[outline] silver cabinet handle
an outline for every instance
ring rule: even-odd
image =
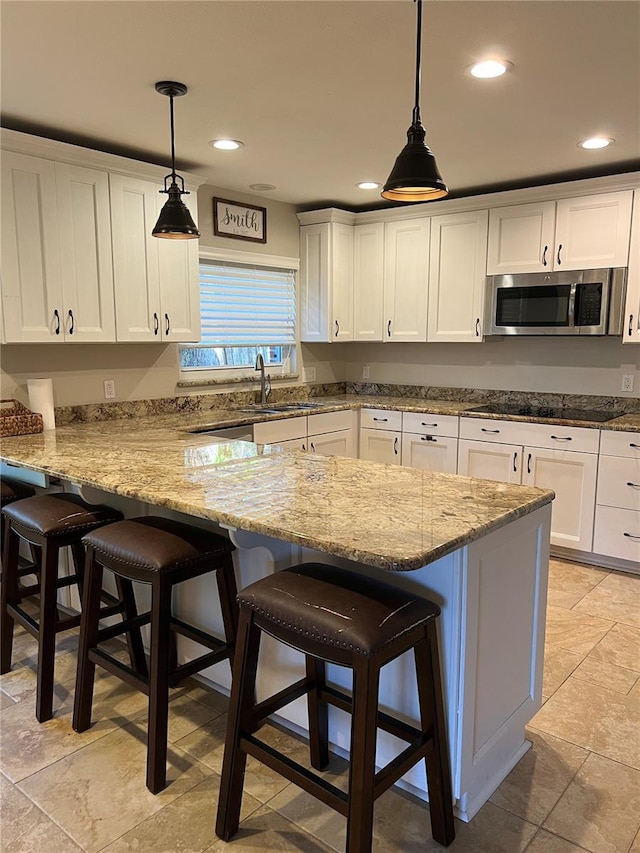
[[[336,332],[335,330],[335,337],[338,337],[339,333],[339,323],[337,319],[335,321]]]
[[[475,330],[475,336],[478,337],[480,336],[479,328],[480,324],[480,318],[478,318],[476,319]]]
[[[640,535],[636,535],[626,532],[623,533],[624,536],[635,540],[639,540],[640,542]]]
[[[166,312],[164,315],[165,321],[165,333],[167,336],[170,332],[170,327],[171,329],[169,316]]]
[[[391,320],[389,320],[388,322],[387,333],[388,331],[388,336],[391,337]]]
[[[513,471],[516,472],[517,472],[517,463],[518,451],[514,452],[513,463]]]
[[[57,309],[54,309],[53,313],[56,321],[55,335],[59,335],[61,331],[60,317],[59,313]]]
[[[571,441],[573,437],[560,437],[555,435],[551,435],[550,438],[554,440],[563,441]]]
[[[154,335],[158,336],[159,332],[159,319],[158,315],[155,311],[153,315],[154,321]]]
[[[437,442],[437,440],[434,436],[428,435],[424,435],[426,436],[421,436],[421,440],[424,441]]]
[[[74,332],[75,328],[75,322],[73,312],[71,309],[68,312],[68,316],[70,320],[70,324],[69,333],[71,336]]]
[[[542,257],[542,264],[543,266],[547,266],[547,257],[548,245],[545,245]]]
[[[373,416],[373,421],[380,422],[387,422],[388,420],[388,418],[381,418]]]
[[[487,433],[495,434],[499,434],[501,430],[497,429],[493,429],[481,428],[481,431]]]
[[[398,440],[397,436],[394,440],[394,454],[397,455],[398,455]]]
[[[561,251],[563,247],[563,244],[559,244],[557,254],[557,264],[561,266],[562,261],[561,260]]]

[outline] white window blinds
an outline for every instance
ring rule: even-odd
[[[296,323],[295,272],[290,270],[213,261],[207,262],[201,261],[200,266],[200,278],[202,337],[199,345],[230,346],[277,345],[295,343]]]

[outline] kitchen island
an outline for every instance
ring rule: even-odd
[[[79,491],[90,501],[107,501],[131,516],[145,513],[188,516],[191,522],[225,529],[237,546],[236,563],[240,586],[268,573],[304,561],[322,561],[350,568],[364,577],[379,577],[437,601],[442,609],[440,632],[454,791],[458,816],[470,820],[528,748],[523,727],[540,707],[551,500],[551,491],[372,463],[368,461],[295,452],[277,453],[245,441],[222,442],[186,431],[194,426],[178,416],[61,427],[38,435],[3,438],[1,458],[12,466],[45,474],[53,487]],[[380,690],[381,705],[415,722],[418,713],[411,675],[412,659],[404,655],[384,669]],[[185,618],[215,631],[221,627],[214,582],[205,576],[187,584],[175,604]],[[300,676],[303,658],[292,650],[266,641],[258,693],[275,692]],[[331,740],[338,753],[348,749],[349,726],[342,712],[332,709]],[[283,711],[280,720],[300,732],[306,728],[306,706],[301,699]],[[425,768],[416,765],[402,783],[420,796],[426,796]],[[229,690],[229,666],[220,664],[205,673],[212,685]],[[379,763],[384,765],[397,751],[396,741],[380,732]],[[344,685],[348,672],[334,666],[328,671],[335,684]],[[195,656],[195,649],[186,640],[179,650],[183,660]]]

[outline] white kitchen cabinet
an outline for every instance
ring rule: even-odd
[[[441,473],[450,473],[455,474],[457,469],[457,454],[458,440],[455,438],[439,436],[426,433],[421,435],[410,433],[403,433],[402,438],[401,465]]]
[[[640,189],[636,189],[634,193],[631,228],[631,236],[628,269],[627,289],[623,335],[622,339],[624,343],[640,343]]]
[[[332,432],[309,436],[307,442],[308,450],[313,453],[336,456],[351,457],[355,457],[355,443],[353,429],[345,429]]]
[[[599,461],[597,494],[593,549],[595,553],[616,559],[640,563],[640,433],[603,431]]]
[[[120,175],[111,174],[110,182],[117,337],[118,341],[155,342],[197,342],[200,338],[200,321],[197,240],[166,240],[153,237],[152,231],[166,197],[158,192],[161,187],[152,181]],[[189,195],[182,198],[193,209]]]
[[[457,474],[482,479],[495,480],[500,482],[520,484],[521,478],[522,446],[488,441],[460,439],[458,450],[458,461]]]
[[[256,423],[253,426],[253,438],[255,443],[262,444],[279,444],[287,441],[296,440],[302,440],[306,442],[307,434],[307,416],[296,417],[280,419]]]
[[[632,197],[632,191],[621,191],[533,204],[518,205],[492,209],[489,216],[487,275],[560,270],[587,269],[626,266],[628,262]]]
[[[385,222],[384,272],[384,340],[388,342],[400,341],[423,342],[427,340],[427,307],[428,295],[430,218],[417,218],[405,221]]]
[[[397,431],[381,429],[360,428],[360,441],[359,458],[371,461],[399,465],[401,461],[402,433]]]
[[[354,227],[353,232],[353,260],[354,328],[353,341],[382,341],[384,329],[384,223],[373,223]]]
[[[432,217],[431,224],[428,300],[428,324],[427,341],[432,342],[483,342],[482,320],[483,316],[485,276],[487,257],[488,210]]]
[[[308,449],[307,438],[297,438],[295,439],[291,439],[277,440],[269,442],[272,451],[289,450],[294,450],[307,451]]]
[[[306,342],[336,342],[353,340],[353,226],[341,223],[331,222],[302,226],[300,230],[301,271],[301,294],[300,317],[301,341]]]

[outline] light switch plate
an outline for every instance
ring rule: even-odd
[[[621,387],[621,391],[629,393],[633,392],[634,382],[634,374],[624,374],[622,377]]]

